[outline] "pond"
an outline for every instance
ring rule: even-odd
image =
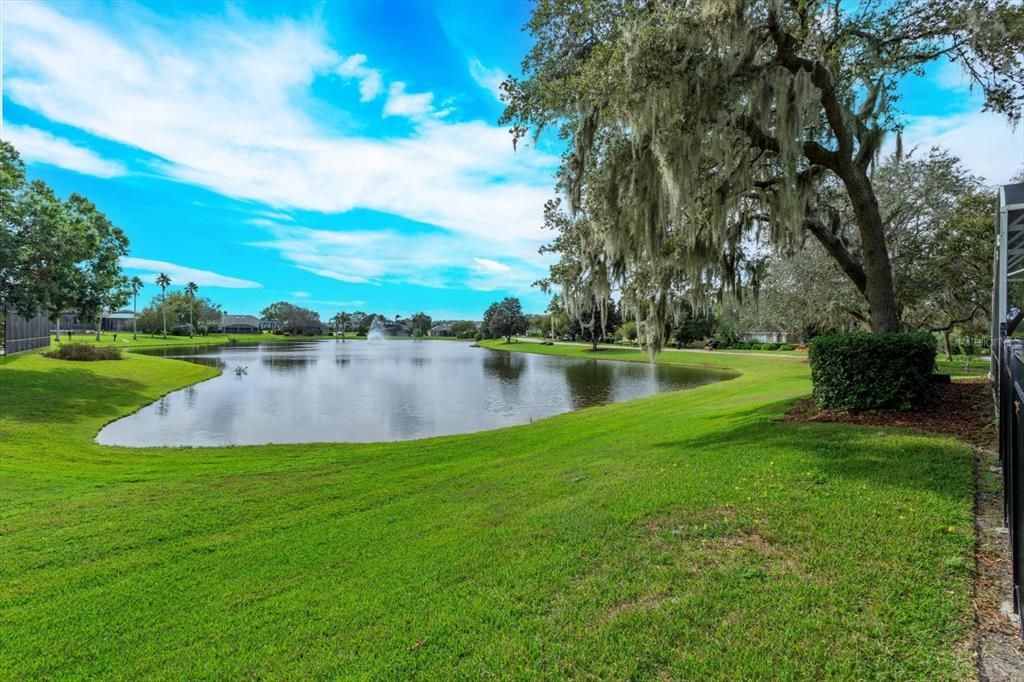
[[[272,443],[393,441],[485,430],[520,424],[575,409],[628,400],[660,392],[690,388],[732,377],[728,372],[632,362],[601,361],[489,350],[461,342],[400,340],[339,342],[335,341],[266,342],[255,345],[162,349],[151,353],[220,368],[224,374],[170,394],[99,431],[98,443],[133,447],[156,446],[213,446]]]

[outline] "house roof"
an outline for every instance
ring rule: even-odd
[[[260,322],[258,318],[252,315],[235,315],[223,314],[221,320],[221,326],[249,326],[258,327]]]

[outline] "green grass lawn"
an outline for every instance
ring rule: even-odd
[[[742,376],[696,389],[572,413],[501,431],[392,444],[129,450],[97,446],[91,440],[102,425],[174,389],[211,376],[213,369],[174,360],[130,354],[122,361],[74,363],[28,354],[0,365],[0,676],[5,679],[72,678],[275,678],[454,679],[509,678],[756,679],[971,679],[972,478],[971,451],[955,441],[894,430],[777,421],[791,401],[810,390],[805,360],[771,354],[664,353],[659,360],[735,368]],[[518,343],[514,350],[641,361],[639,352]]]
[[[990,367],[988,359],[982,359],[975,357],[968,358],[954,356],[953,361],[947,360],[943,355],[936,360],[938,372],[948,374],[955,377],[971,377],[984,376],[988,374]]]

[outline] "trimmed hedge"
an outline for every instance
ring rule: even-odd
[[[79,361],[122,360],[121,349],[114,347],[108,347],[69,343],[61,345],[58,349],[43,353],[46,357],[65,360]]]
[[[885,408],[910,409],[920,402],[928,388],[931,375],[935,367],[936,339],[929,333],[903,333],[875,334],[859,333],[819,336],[813,339],[809,353],[814,399],[820,407],[851,411]]]

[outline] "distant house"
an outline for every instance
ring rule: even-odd
[[[766,343],[775,343],[796,344],[800,342],[800,338],[798,334],[787,331],[780,327],[776,327],[774,330],[745,332],[741,336],[743,341],[747,342]]]
[[[75,312],[65,311],[59,315],[57,325],[54,326],[54,332],[59,328],[60,333],[74,332],[72,333],[95,332],[96,326],[94,322],[90,320],[80,319]]]
[[[407,336],[411,335],[411,330],[409,326],[403,323],[395,321],[391,321],[384,319],[379,319],[379,325],[378,327],[383,334],[389,336]]]
[[[280,330],[281,326],[281,322],[279,320],[269,319],[260,319],[259,322],[259,327],[261,331],[274,332]]]
[[[135,316],[131,310],[120,310],[118,311],[104,311],[100,317],[100,330],[117,332],[132,330],[132,321]],[[69,332],[76,333],[92,333],[96,331],[96,321],[80,318],[74,311],[64,311],[59,317],[59,329],[62,334]],[[58,325],[54,325],[52,331],[56,332]]]
[[[445,337],[452,336],[451,326],[447,323],[443,323],[431,327],[429,331],[429,336]]]
[[[237,315],[223,314],[221,320],[221,331],[226,334],[261,334],[261,323],[260,319],[252,315]]]
[[[105,331],[119,332],[128,331],[132,329],[135,314],[129,310],[122,310],[103,314],[101,321],[101,329]]]

